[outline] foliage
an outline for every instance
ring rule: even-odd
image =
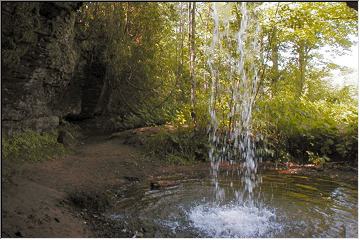
[[[357,12],[349,8],[343,3],[329,3],[319,2],[317,3],[278,3],[269,8],[265,9],[265,14],[261,15],[262,19],[261,22],[263,33],[265,67],[268,73],[263,75],[263,83],[265,88],[270,87],[274,93],[278,81],[288,81],[291,79],[292,90],[300,96],[304,93],[311,73],[315,70],[322,73],[329,72],[330,69],[340,67],[333,63],[325,60],[323,54],[324,47],[337,55],[342,55],[346,53],[352,45],[351,36],[357,35]]]
[[[80,11],[77,20],[77,34],[79,39],[86,39],[80,41],[82,53],[89,63],[96,62],[106,67],[105,80],[107,87],[113,91],[110,102],[103,102],[106,111],[122,121],[127,125],[130,120],[135,118],[144,124],[161,122],[168,117],[169,106],[172,102],[175,87],[178,82],[175,76],[176,69],[175,62],[175,44],[173,39],[174,31],[172,27],[176,19],[172,4],[152,3],[119,2],[117,3],[86,3]]]
[[[320,165],[320,166],[324,165],[328,160],[329,162],[329,158],[325,156],[324,157],[320,157],[318,154],[308,151],[306,151],[307,155],[308,153],[309,159],[310,162],[315,164],[316,165]]]
[[[115,125],[124,128],[171,123],[179,128],[174,132],[162,131],[151,138],[147,144],[152,153],[173,162],[181,162],[180,159],[193,160],[197,158],[195,154],[198,149],[206,149],[205,133],[209,120],[208,110],[211,86],[211,71],[208,64],[211,41],[214,29],[212,13],[216,9],[219,14],[219,29],[231,36],[236,36],[241,16],[237,3],[197,3],[195,31],[196,60],[194,68],[196,106],[191,105],[190,56],[190,25],[188,11],[189,3],[153,3],[120,2],[108,3],[95,2],[84,4],[77,18],[77,36],[86,40],[80,41],[82,52],[88,62],[97,62],[106,67],[105,82],[112,93],[111,101],[104,103]],[[353,43],[351,37],[357,34],[357,13],[342,3],[329,2],[305,3],[284,3],[248,3],[250,14],[256,15],[261,31],[259,42],[262,58],[258,60],[260,83],[257,92],[253,115],[253,136],[263,136],[257,143],[264,158],[279,161],[291,160],[321,163],[328,159],[349,161],[355,163],[357,158],[357,110],[356,91],[350,87],[334,88],[328,82],[332,69],[342,69],[322,55],[325,49],[339,56],[347,53]],[[211,53],[214,59],[214,67],[218,69],[218,79],[225,88],[230,85],[228,68],[224,67],[227,60],[238,55],[233,38],[222,38],[221,46]],[[218,119],[226,119],[229,112],[230,96],[226,92],[216,100]],[[227,121],[220,121],[218,125],[222,128],[227,127]],[[196,129],[191,114],[193,109],[196,115]],[[255,26],[251,26],[248,34],[253,34]]]
[[[322,99],[315,101],[303,97],[300,101],[290,95],[286,91],[284,94],[271,99],[265,99],[258,103],[258,107],[255,115],[257,131],[266,135],[268,140],[268,147],[277,153],[273,156],[281,158],[284,154],[284,150],[290,154],[290,160],[304,161],[313,159],[307,152],[311,152],[318,156],[357,163],[357,118],[358,114],[356,101],[345,95],[340,94],[346,89],[341,89],[333,92],[329,95]]]
[[[169,163],[182,165],[196,161],[202,161],[206,160],[207,156],[207,139],[205,134],[199,133],[194,133],[191,129],[182,127],[172,130],[163,128],[158,132],[146,139],[145,145],[147,150],[153,158],[154,157],[159,158]]]
[[[16,134],[10,137],[2,136],[2,158],[6,160],[23,161],[39,161],[46,160],[58,155],[62,155],[66,153],[66,150],[63,145],[57,142],[57,135],[55,132],[47,133],[40,133],[33,131],[28,130],[21,133]]]

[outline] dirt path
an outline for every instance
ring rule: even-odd
[[[161,163],[155,163],[145,157],[139,150],[131,146],[122,144],[121,140],[117,139],[109,140],[104,136],[88,138],[83,144],[79,146],[74,154],[61,158],[44,162],[23,164],[9,180],[3,183],[2,211],[2,237],[92,237],[97,235],[91,229],[88,222],[69,204],[69,195],[79,192],[95,193],[102,193],[108,189],[125,185],[132,181],[145,181],[157,172],[169,171],[169,168],[160,169]]]

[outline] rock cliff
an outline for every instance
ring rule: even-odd
[[[79,65],[79,55],[76,44],[74,27],[76,10],[80,7],[81,3],[71,2],[2,2],[2,77],[1,81],[2,111],[2,130],[8,134],[28,128],[39,131],[49,130],[56,127],[59,123],[59,118],[71,113],[75,114],[81,112],[81,87],[82,81],[78,79]]]

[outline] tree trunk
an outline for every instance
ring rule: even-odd
[[[180,47],[181,56],[180,57],[180,69],[181,77],[183,73],[184,57],[184,37],[185,39],[184,30],[184,24],[185,20],[183,20],[183,4],[181,1],[180,6],[180,32],[181,36]]]
[[[298,80],[297,78],[298,83],[298,87],[297,94],[299,98],[302,94],[304,89],[305,81],[306,64],[307,60],[306,58],[307,52],[307,50],[304,42],[300,42],[300,43],[297,50],[298,50]]]
[[[270,76],[271,80],[271,87],[272,95],[275,95],[277,91],[277,83],[279,79],[280,75],[279,74],[279,48],[278,44],[276,40],[277,36],[277,29],[275,25],[271,34],[271,36],[269,33],[269,38],[271,39],[270,44],[270,50],[271,54],[270,58],[272,63],[271,74]]]
[[[271,38],[272,39],[270,47],[271,47],[271,60],[273,65],[272,67],[272,71],[273,75],[272,78],[272,82],[273,84],[277,82],[279,75],[279,52],[278,54],[279,49],[278,45],[276,42],[277,33],[277,29],[278,28],[274,27]]]
[[[196,25],[195,18],[196,2],[192,2],[194,3],[189,3],[189,13],[190,13],[189,17],[190,19],[189,26],[190,32],[189,30],[190,51],[190,71],[191,91],[191,114],[193,121],[196,127],[196,121],[195,106],[196,102],[195,89],[196,85],[195,72],[195,60],[196,56],[195,49],[195,43]]]

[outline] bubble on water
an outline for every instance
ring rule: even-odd
[[[207,237],[264,237],[272,235],[275,232],[281,230],[281,225],[276,222],[276,217],[274,211],[266,208],[261,208],[237,205],[229,204],[230,205],[221,206],[199,205],[191,209],[188,213],[188,218],[191,223],[192,227],[196,229]]]

